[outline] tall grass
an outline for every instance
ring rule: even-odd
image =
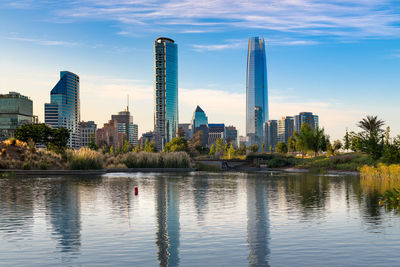
[[[123,163],[129,168],[189,168],[191,164],[190,156],[185,152],[158,153],[140,152],[131,152],[124,155]]]
[[[78,150],[68,150],[67,153],[67,157],[69,168],[73,170],[81,170],[98,169],[102,169],[103,167],[103,155],[99,152],[92,150],[88,148],[84,147],[85,148],[81,148]]]
[[[368,189],[382,193],[386,191],[386,190],[390,190],[394,188],[400,188],[400,165],[396,164],[390,165],[381,164],[381,163],[376,166],[378,167],[364,165],[366,166],[361,167],[360,171],[361,179],[361,184]]]

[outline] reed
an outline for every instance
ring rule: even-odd
[[[125,153],[123,163],[129,168],[189,168],[191,164],[190,156],[185,152],[158,153],[142,152],[130,152],[126,154]]]
[[[400,164],[387,165],[380,163],[376,166],[378,167],[364,165],[360,170],[361,180],[361,184],[368,189],[381,193],[394,188],[400,188]]]
[[[70,169],[75,170],[103,169],[103,155],[99,152],[92,150],[88,148],[84,147],[85,148],[81,148],[78,150],[68,150],[67,153],[67,158],[68,164]]]

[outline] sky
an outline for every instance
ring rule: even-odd
[[[319,115],[320,124],[333,139],[342,139],[346,129],[357,130],[356,123],[367,115],[377,115],[391,127],[392,136],[400,133],[400,1],[396,0],[226,0],[146,0],[0,0],[0,93],[16,91],[28,96],[34,101],[34,112],[43,122],[44,104],[50,101],[50,91],[59,79],[59,72],[65,69],[80,75],[81,120],[94,120],[100,127],[116,113],[125,109],[128,93],[130,97],[130,109],[141,133],[153,130],[153,52],[154,40],[161,36],[173,38],[178,45],[179,99],[179,123],[189,123],[197,104],[206,112],[210,122],[237,126],[240,135],[245,135],[246,67],[248,37],[261,36],[266,42],[270,119],[277,119],[304,111],[309,111]]]

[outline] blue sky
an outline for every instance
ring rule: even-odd
[[[77,1],[23,0],[0,0],[0,93],[15,90],[31,97],[34,101],[34,111],[43,122],[43,104],[49,101],[49,93],[59,77],[59,70],[70,70],[81,77],[81,117],[85,120],[95,120],[100,126],[108,120],[112,114],[122,110],[126,104],[126,94],[130,95],[134,119],[139,125],[139,133],[153,129],[153,41],[160,36],[172,37],[177,43],[179,54],[179,96],[180,122],[189,122],[197,103],[205,110],[211,122],[221,122],[238,126],[241,135],[245,130],[245,87],[247,39],[253,36],[265,37],[267,45],[267,61],[271,120],[303,111],[311,111],[320,115],[320,123],[334,139],[343,137],[346,127],[356,130],[355,123],[367,114],[377,114],[390,125],[393,134],[400,134],[399,104],[400,92],[400,1],[359,0],[351,1],[333,0],[319,1],[307,0],[233,1],[117,0],[81,0]]]

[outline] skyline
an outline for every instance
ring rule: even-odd
[[[262,1],[241,5],[235,1],[229,5],[223,1],[197,3],[189,1],[179,5],[176,1],[167,1],[157,5],[157,1],[147,1],[145,5],[137,1],[115,1],[111,3],[85,0],[51,4],[47,1],[4,1],[0,5],[0,23],[8,27],[0,27],[0,48],[3,52],[0,61],[0,70],[3,74],[0,83],[1,93],[16,91],[31,98],[34,102],[34,112],[43,122],[43,104],[49,102],[49,92],[58,80],[58,72],[64,70],[72,71],[81,77],[81,113],[83,121],[94,120],[99,125],[105,123],[110,115],[123,110],[127,93],[134,99],[130,104],[135,123],[139,123],[139,133],[153,129],[153,41],[160,36],[169,36],[179,44],[179,123],[189,123],[194,109],[198,104],[204,109],[211,122],[220,122],[237,127],[240,135],[245,135],[246,45],[248,37],[261,36],[266,42],[270,114],[270,119],[275,119],[305,111],[310,111],[320,116],[320,124],[333,139],[343,138],[346,127],[356,130],[355,123],[368,114],[376,114],[391,126],[393,134],[400,134],[399,108],[396,101],[400,96],[398,71],[400,67],[400,10],[393,1],[375,1],[359,2],[330,1],[323,3],[316,1],[284,1],[265,6]]]

